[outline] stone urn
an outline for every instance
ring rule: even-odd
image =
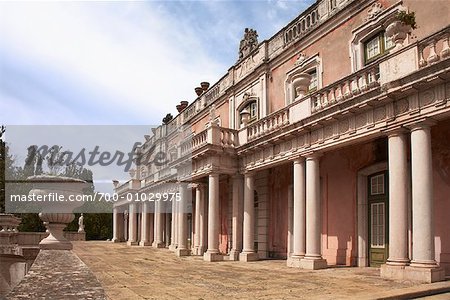
[[[200,96],[203,92],[204,91],[202,87],[196,87],[195,90],[195,94],[196,92],[197,96]]]
[[[78,179],[66,177],[47,175],[29,176],[28,181],[34,186],[28,194],[44,200],[39,202],[41,209],[39,216],[46,225],[49,233],[48,237],[44,238],[39,244],[40,249],[63,250],[72,250],[72,243],[64,237],[63,229],[75,218],[74,214],[72,213],[74,209],[83,205],[83,203],[80,198],[86,185],[85,181]]]
[[[308,89],[312,79],[312,75],[311,75],[307,73],[299,73],[293,80],[293,85],[295,92],[295,98],[302,97],[308,92]]]
[[[250,118],[250,112],[245,108],[240,112],[241,118],[241,127],[243,127],[247,126],[248,123]]]
[[[201,82],[200,84],[202,89],[205,91],[209,88],[210,84],[209,82]]]
[[[397,49],[403,46],[403,43],[410,32],[412,28],[411,25],[406,24],[401,21],[397,20],[393,20],[386,28],[386,36],[390,39],[395,43],[395,49]]]

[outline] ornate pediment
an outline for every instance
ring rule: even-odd
[[[377,2],[376,2],[371,5],[372,6],[368,9],[367,14],[366,21],[372,20],[373,19],[383,11],[384,9],[381,3]]]
[[[257,31],[253,29],[245,28],[244,35],[240,42],[239,51],[239,60],[243,59],[245,57],[255,49],[257,48],[258,44],[258,36]]]

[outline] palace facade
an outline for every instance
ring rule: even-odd
[[[114,206],[114,241],[143,246],[165,247],[179,255],[202,255],[206,261],[228,260],[245,262],[271,258],[286,259],[288,267],[319,269],[334,265],[379,267],[382,277],[430,282],[442,280],[450,273],[450,11],[448,1],[382,0],[319,0],[269,39],[258,43],[256,30],[247,29],[240,44],[238,60],[219,81],[211,86],[205,82],[195,89],[197,96],[193,103],[181,102],[177,116],[164,118],[162,126],[154,128],[137,150],[146,159],[137,161],[129,181],[122,183],[115,181],[115,192],[125,198]],[[126,195],[177,192],[179,201],[129,202]],[[152,158],[159,150],[169,155],[163,166],[156,164]]]

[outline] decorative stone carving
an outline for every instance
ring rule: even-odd
[[[239,53],[239,60],[243,59],[246,56],[255,49],[257,48],[258,44],[258,36],[257,31],[253,29],[245,28],[244,35],[240,42]]]
[[[72,211],[83,204],[81,201],[48,201],[42,203],[42,209],[39,216],[43,222],[47,222],[47,228],[49,232],[49,236],[42,240],[39,245],[41,249],[66,250],[72,250],[72,243],[64,237],[63,230],[75,217]],[[76,197],[82,195],[86,185],[85,181],[73,178],[47,175],[30,176],[28,179],[33,185],[33,189],[28,194],[35,195],[43,197],[52,195],[62,196],[66,199],[76,199]]]
[[[383,11],[383,7],[381,3],[377,2],[373,3],[372,6],[368,9],[367,14],[366,21],[372,20],[373,19]]]
[[[295,90],[295,98],[299,97],[303,97],[308,91],[308,89],[312,79],[312,75],[305,73],[301,73],[297,75],[296,75],[293,80],[293,86]]]
[[[419,98],[420,106],[425,106],[431,104],[435,99],[434,89],[429,89],[425,91],[420,93],[419,94]]]
[[[402,47],[405,40],[407,36],[411,31],[412,30],[412,26],[408,24],[406,24],[398,19],[398,18],[394,16],[393,15],[388,22],[388,26],[386,28],[386,34],[387,38],[391,39],[395,44],[395,49],[398,49]],[[400,12],[403,12],[407,9],[403,7],[402,6]]]
[[[243,127],[247,126],[247,125],[249,121],[250,116],[250,112],[245,108],[240,112],[241,118],[241,127]]]
[[[83,233],[85,232],[84,227],[85,229],[84,222],[84,217],[82,212],[81,215],[79,218],[78,222],[79,226],[78,231],[79,233]]]
[[[406,98],[400,100],[395,103],[395,115],[400,114],[408,111],[408,102]]]
[[[299,54],[296,61],[295,60],[294,66],[300,66],[304,63],[307,58],[306,54],[302,52],[302,53]]]

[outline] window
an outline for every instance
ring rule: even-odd
[[[371,190],[370,188],[371,193],[369,194],[374,195],[380,195],[385,193],[384,188],[384,175],[382,174],[374,176],[371,179]]]
[[[381,202],[376,203],[372,203],[371,206],[371,248],[384,248],[385,242],[385,203]]]
[[[241,127],[246,125],[255,121],[259,118],[259,104],[258,106],[259,99],[247,93],[245,93],[243,97],[242,102],[237,108],[238,117],[240,118],[240,125]]]
[[[250,122],[257,118],[257,105],[256,101],[252,102],[248,105],[248,108],[247,108],[250,113]]]
[[[311,75],[311,80],[310,84],[308,88],[308,92],[310,93],[316,91],[318,86],[317,72],[316,69],[313,70],[307,73]]]
[[[385,32],[384,31],[379,33],[375,36],[370,39],[364,44],[365,54],[365,62],[366,64],[387,53],[394,45],[392,41],[385,36]]]

